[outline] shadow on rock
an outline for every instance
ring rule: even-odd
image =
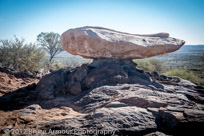
[[[37,85],[34,83],[32,84],[27,86],[16,90],[11,92],[7,93],[4,95],[0,97],[0,110],[8,111],[11,110],[15,110],[23,108],[26,106],[27,106],[31,104],[35,101],[36,101],[38,97],[38,93],[35,90],[35,89]]]

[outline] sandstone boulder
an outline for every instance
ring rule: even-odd
[[[168,33],[162,33],[147,35],[130,34],[109,29],[100,27],[93,27],[85,26],[87,27],[82,27],[68,30],[62,34],[61,39],[61,43],[65,50],[74,55],[79,55],[85,58],[89,58],[93,59],[100,58],[104,58],[125,59],[140,59],[160,55],[172,52],[178,50],[183,44],[184,46],[185,41],[170,37]]]

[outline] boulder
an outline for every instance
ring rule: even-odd
[[[65,70],[61,70],[63,69],[50,73],[43,77],[37,85],[36,91],[40,92],[39,95],[40,99],[46,100],[53,99],[59,95],[64,95],[68,94],[77,95],[84,91],[98,87],[106,85],[110,85],[123,84],[125,83],[130,84],[138,84],[149,85],[153,86],[157,88],[162,88],[164,87],[160,84],[152,80],[151,77],[142,70],[136,68],[136,64],[131,60],[127,60],[107,59],[94,59],[92,63],[87,65],[88,64],[85,64],[80,67],[75,68],[73,71]]]
[[[152,85],[158,88],[161,87],[162,89],[162,86],[157,83],[153,82],[150,76],[148,75],[143,71],[134,67],[137,65],[131,60],[126,60],[108,59],[94,59],[94,61],[89,65],[90,69],[89,72],[82,82],[83,88],[88,89],[89,89],[105,85],[109,85],[122,84],[127,83],[132,84],[136,83],[148,85]]]
[[[69,72],[69,71],[68,69],[65,73],[65,71],[61,69],[61,70],[56,71],[44,76],[37,85],[36,90],[40,92],[39,97],[42,99],[53,99],[57,91],[59,91],[60,88],[63,87],[64,83],[65,83],[65,79],[67,75]]]
[[[61,43],[64,49],[68,52],[74,55],[79,55],[85,58],[89,58],[94,59],[98,58],[119,59],[141,59],[173,52],[177,50],[184,45],[185,41],[170,37],[168,33],[162,33],[146,35],[132,34],[117,31],[105,28],[99,27],[93,27],[85,26],[87,27],[82,27],[68,30],[62,34],[61,39]]]

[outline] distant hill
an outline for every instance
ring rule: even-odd
[[[159,59],[163,62],[165,66],[174,68],[178,68],[195,69],[200,69],[203,63],[200,58],[200,56],[204,54],[204,45],[185,45],[175,52],[159,56],[153,57]]]
[[[204,45],[185,45],[182,47],[177,51],[174,53],[204,53]]]

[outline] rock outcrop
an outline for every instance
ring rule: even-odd
[[[151,73],[138,69],[136,64],[130,59],[135,58],[142,58],[159,55],[177,50],[184,44],[184,41],[169,37],[169,35],[163,33],[152,35],[136,35],[123,33],[108,29],[95,27],[82,27],[65,32],[62,36],[62,44],[65,49],[72,54],[94,59],[91,64],[84,64],[73,69],[61,69],[46,75],[38,82],[37,86],[33,84],[6,94],[0,97],[0,134],[5,136],[10,135],[45,135],[50,136],[65,135],[82,136],[86,135],[90,136],[97,135],[130,136],[136,136],[187,135],[192,134],[196,135],[201,134],[204,128],[204,87],[195,84],[177,77],[169,77],[164,75],[160,75],[156,72]]]
[[[204,127],[204,87],[195,84],[177,77],[168,77],[155,72],[151,74],[136,68],[136,64],[129,60],[125,60],[121,61],[112,59],[99,59],[90,64],[85,64],[72,70],[59,70],[44,76],[38,84],[36,88],[25,88],[12,93],[6,94],[0,98],[0,115],[2,116],[0,124],[0,134],[8,133],[12,135],[12,129],[23,128],[35,130],[32,134],[43,131],[44,135],[73,135],[77,136],[88,135],[107,135],[122,136],[126,135],[130,136],[141,135],[189,135],[192,131],[196,135],[203,131]],[[6,115],[5,112],[9,110]]]
[[[74,29],[70,29],[62,34],[61,43],[65,50],[74,55],[79,55],[85,58],[90,58],[94,59],[99,58],[104,58],[125,59],[138,59],[150,57],[164,54],[178,50],[185,42],[181,40],[174,38],[169,37],[169,33],[161,33],[149,35],[130,34],[109,29],[100,27],[90,27],[86,26],[88,27],[83,27]]]
[[[137,83],[149,86],[153,86],[157,88],[163,88],[163,86],[162,85],[158,83],[153,81],[143,70],[137,69],[135,68],[136,64],[131,60],[126,60],[106,59],[96,59],[89,65],[85,64],[80,67],[79,67],[72,71],[66,71],[60,70],[48,75],[43,77],[41,81],[39,82],[37,88],[35,89],[41,93],[39,95],[41,99],[47,100],[52,99],[57,95],[60,93],[65,93],[63,94],[70,93],[76,95],[80,93],[84,90],[87,90],[95,88],[100,86],[109,85],[123,84],[125,83],[129,84],[133,84]]]

